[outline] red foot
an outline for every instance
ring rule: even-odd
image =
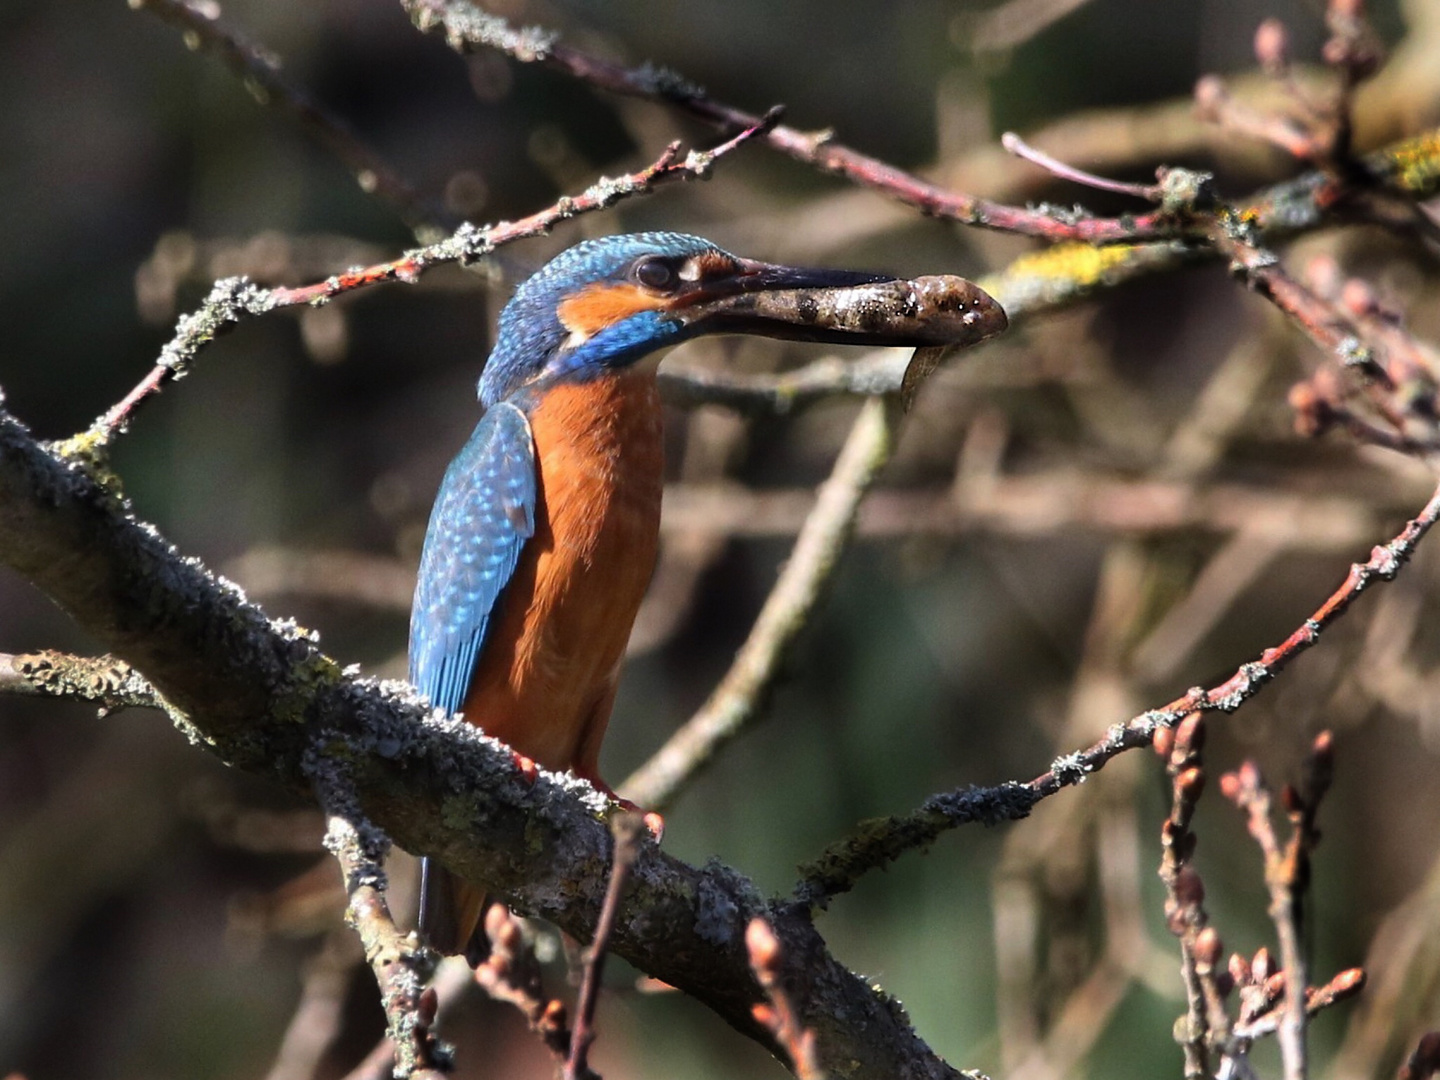
[[[533,784],[538,778],[539,771],[536,761],[513,750],[511,752],[514,765],[528,784]]]
[[[646,811],[635,803],[620,796],[597,776],[577,771],[577,775],[591,783],[596,789],[602,792],[628,812],[641,816],[645,825],[657,844],[662,841],[665,829],[664,819],[658,812]]]

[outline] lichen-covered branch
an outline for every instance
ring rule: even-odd
[[[547,773],[534,780],[519,774],[513,755],[462,722],[438,720],[405,684],[361,679],[346,673],[294,624],[273,621],[194,560],[184,558],[152,528],[131,518],[87,472],[47,451],[12,417],[0,411],[0,561],[31,579],[109,650],[135,667],[185,717],[187,735],[230,763],[303,792],[311,791],[317,759],[341,763],[363,817],[407,850],[434,855],[465,879],[483,881],[514,907],[584,938],[596,924],[608,877],[610,837],[602,819],[614,805],[583,781]],[[766,902],[746,878],[715,862],[699,869],[671,857],[644,840],[611,940],[611,950],[647,973],[691,994],[749,1037],[774,1045],[750,1011],[762,999],[749,970],[743,932],[750,918],[763,914],[785,946],[786,974],[826,1067],[839,1063],[856,1079],[956,1077],[915,1033],[900,1006],[834,959],[808,919],[793,906]]]
[[[99,704],[103,713],[130,707],[165,709],[165,702],[143,676],[127,663],[112,656],[82,657],[50,650],[26,654],[0,654],[0,692],[56,697]]]

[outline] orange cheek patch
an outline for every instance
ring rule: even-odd
[[[606,285],[590,285],[559,303],[556,317],[571,334],[571,344],[579,344],[611,325],[642,311],[659,309],[666,306],[666,301],[629,284]]]

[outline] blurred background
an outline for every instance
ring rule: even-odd
[[[1115,722],[1229,672],[1297,627],[1345,573],[1423,504],[1433,478],[1398,454],[1294,435],[1285,392],[1320,359],[1277,315],[1210,265],[1120,287],[967,355],[927,385],[820,614],[805,634],[762,724],[723,755],[667,815],[666,848],[691,862],[720,857],[770,891],[789,890],[798,864],[866,818],[911,809],[936,790],[1032,777]],[[749,258],[980,277],[1034,245],[932,220],[753,145],[720,163],[711,182],[676,185],[505,250],[487,263],[244,324],[139,415],[115,460],[137,512],[267,607],[317,630],[332,657],[402,677],[410,587],[433,490],[479,414],[473,393],[498,307],[522,276],[578,237],[651,228],[694,230]],[[330,1032],[312,1075],[343,1076],[382,1033],[373,982],[338,923],[341,897],[315,812],[195,751],[159,715],[0,698],[0,1066],[39,1080],[308,1077],[310,1059],[282,1039],[303,993],[315,1010],[297,1031]],[[5,0],[0,12],[0,379],[7,407],[46,438],[79,431],[146,374],[179,316],[221,275],[301,284],[415,245],[394,206],[361,190],[342,165],[172,26],[114,0]],[[1073,164],[1145,181],[1159,162],[1212,168],[1232,196],[1296,172],[1292,160],[1194,121],[1188,98],[1197,76],[1218,71],[1238,94],[1271,93],[1251,70],[1253,30],[1264,15],[1286,20],[1297,59],[1309,63],[1324,37],[1320,2],[973,2],[503,0],[494,12],[559,30],[570,43],[632,64],[653,59],[752,112],[784,102],[789,121],[974,193],[1016,202],[1049,199],[1112,214],[1138,205],[1062,185],[997,151],[998,133],[1013,128]],[[1132,753],[1015,826],[960,829],[837,900],[820,923],[838,957],[903,1000],[923,1037],[955,1065],[1015,1077],[1180,1075],[1171,1028],[1184,1003],[1156,870],[1169,786],[1154,755]],[[1293,779],[1316,731],[1337,732],[1337,783],[1325,808],[1307,936],[1317,979],[1365,963],[1371,989],[1314,1025],[1319,1076],[1389,1075],[1418,1032],[1440,1024],[1440,706],[1434,622],[1440,559],[1430,544],[1397,584],[1366,595],[1326,640],[1236,716],[1214,718],[1206,761],[1216,774],[1252,756],[1276,782]],[[654,157],[671,138],[708,146],[717,136],[654,104],[618,99],[491,54],[460,58],[388,2],[231,0],[224,19],[284,60],[284,70],[455,219],[512,219]],[[660,575],[638,626],[602,765],[617,784],[701,704],[743,640],[858,406],[838,399],[789,414],[742,418],[713,406],[666,414],[671,493]],[[636,991],[637,972],[612,964],[593,1062],[607,1078],[780,1076],[780,1067],[692,1000]],[[1359,99],[1356,140],[1366,149],[1434,124],[1440,115],[1440,2],[1391,0],[1370,10],[1392,60]],[[1425,338],[1440,339],[1436,249],[1368,228],[1309,236],[1286,253],[1295,272],[1362,277]],[[1227,950],[1273,944],[1258,854],[1234,809],[1212,794],[1200,805],[1198,867]],[[463,1077],[549,1077],[552,1065],[514,1011],[471,994],[449,1016]],[[95,649],[25,581],[0,573],[0,651]],[[820,348],[730,338],[687,344],[668,369],[784,370],[830,354]],[[550,992],[569,993],[557,961]]]

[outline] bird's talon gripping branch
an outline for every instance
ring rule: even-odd
[[[539,768],[535,760],[516,751],[512,751],[512,760],[517,770],[528,784],[533,784],[539,778]]]
[[[944,347],[973,345],[1003,331],[1008,323],[1001,306],[976,285],[953,275],[904,280],[883,274],[792,268],[738,258],[703,239],[671,232],[586,241],[563,253],[522,284],[500,316],[497,340],[479,383],[484,412],[472,438],[447,470],[427,531],[411,622],[410,679],[438,708],[463,715],[515,749],[518,769],[570,770],[614,796],[599,778],[598,759],[630,630],[656,561],[663,473],[660,399],[651,355],[697,335],[743,333],[843,344]],[[436,949],[461,952],[473,936],[483,907],[483,890],[452,880],[427,859],[421,921]],[[663,834],[663,818],[649,813],[644,824],[658,840]]]

